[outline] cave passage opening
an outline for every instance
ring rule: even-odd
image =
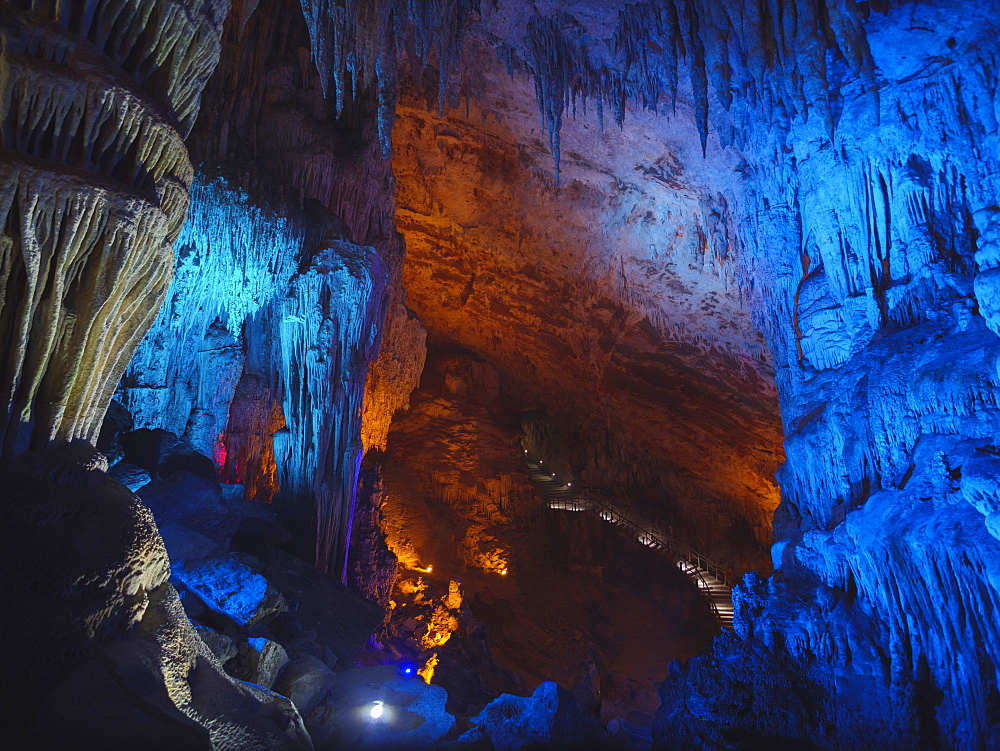
[[[648,726],[657,705],[656,688],[670,660],[697,654],[718,630],[712,606],[666,551],[649,544],[649,535],[603,523],[618,509],[718,563],[717,574],[731,583],[748,570],[769,571],[771,517],[779,499],[774,473],[783,455],[773,374],[764,340],[751,321],[737,283],[738,242],[726,202],[712,182],[732,154],[701,155],[696,130],[638,113],[623,130],[604,130],[586,117],[563,124],[561,177],[557,183],[537,119],[537,105],[530,84],[480,55],[476,99],[441,110],[404,79],[393,132],[397,227],[407,244],[402,273],[406,304],[423,327],[427,351],[418,387],[390,423],[385,450],[371,454],[382,474],[381,525],[401,567],[384,636],[410,660],[427,663],[459,712],[494,691],[524,692],[549,679],[573,687],[589,707],[601,696],[604,716]],[[607,512],[575,514],[557,510],[536,481],[552,478],[611,500]],[[482,625],[488,627],[489,660],[482,653]]]

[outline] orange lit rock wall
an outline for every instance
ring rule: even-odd
[[[668,560],[591,515],[549,510],[534,490],[520,456],[521,425],[504,396],[496,369],[473,354],[430,346],[420,387],[410,396],[410,407],[393,421],[382,466],[381,516],[389,548],[398,556],[402,570],[391,599],[396,603],[386,630],[413,648],[404,658],[420,664],[434,664],[434,681],[474,703],[467,685],[456,678],[472,669],[487,688],[508,691],[503,670],[513,671],[528,691],[548,679],[570,688],[579,681],[582,665],[595,662],[608,712],[648,724],[657,703],[656,688],[671,659],[691,656],[705,646],[715,627],[707,605],[692,584]],[[490,657],[478,656],[469,635],[479,623],[487,626]]]
[[[516,417],[499,409],[499,383],[495,370],[488,364],[463,354],[438,352],[428,359],[420,388],[411,397],[411,408],[396,418],[390,435],[384,472],[386,495],[382,510],[389,547],[399,557],[402,567],[411,569],[432,567],[439,576],[460,576],[475,568],[498,573],[509,556],[509,536],[543,510],[542,501],[535,497],[522,461]]]
[[[426,332],[414,313],[403,304],[401,290],[397,290],[396,295],[387,313],[381,348],[378,358],[370,365],[364,398],[362,420],[362,439],[365,450],[372,448],[384,450],[391,423],[396,412],[409,406],[410,393],[418,386],[426,355]]]
[[[663,499],[695,527],[691,541],[727,559],[759,565],[770,539],[770,518],[779,498],[773,475],[781,459],[781,436],[769,354],[741,302],[737,281],[739,253],[728,205],[712,184],[722,184],[738,165],[712,153],[704,160],[683,124],[656,120],[658,137],[647,136],[651,115],[635,112],[628,128],[600,131],[594,115],[567,122],[562,133],[562,175],[557,184],[530,82],[510,78],[485,51],[476,66],[478,78],[465,84],[478,98],[447,110],[443,118],[411,91],[401,97],[394,136],[398,226],[407,243],[404,277],[407,300],[428,331],[429,341],[458,343],[496,366],[504,387],[522,409],[539,410],[564,428],[565,444],[545,447],[547,454],[561,454],[574,478],[589,484],[630,488],[655,504]],[[677,130],[676,144],[663,140]]]

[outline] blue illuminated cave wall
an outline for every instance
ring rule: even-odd
[[[344,574],[357,476],[362,452],[361,411],[369,364],[375,359],[400,257],[400,245],[391,228],[393,185],[379,136],[378,92],[361,82],[340,98],[324,96],[323,76],[300,54],[309,47],[309,32],[297,0],[280,0],[267,4],[235,2],[224,29],[220,62],[205,91],[208,102],[187,143],[198,169],[188,220],[175,246],[177,270],[165,304],[122,380],[118,397],[133,414],[137,428],[164,428],[184,438],[198,451],[215,459],[221,481],[243,486],[245,499],[271,502],[295,535],[302,555],[315,559],[318,568],[339,578]]]
[[[1000,582],[1000,412],[997,408],[1000,350],[1000,109],[996,2],[943,0],[855,2],[831,0],[731,4],[707,0],[675,0],[661,3],[561,3],[556,10],[507,1],[483,16],[511,70],[532,76],[544,125],[558,165],[559,127],[586,103],[629,128],[628,109],[642,106],[687,120],[709,163],[725,149],[737,149],[743,161],[731,174],[717,174],[718,189],[734,212],[741,286],[775,358],[787,460],[779,475],[783,499],[774,519],[774,575],[764,582],[752,576],[738,594],[737,632],[720,637],[712,651],[676,669],[665,683],[654,739],[662,748],[719,747],[740,742],[768,749],[786,741],[844,748],[991,748],[1000,745],[1000,635],[994,625]]]
[[[185,438],[196,449],[215,459],[224,480],[249,488],[248,498],[273,501],[304,529],[317,516],[317,557],[336,572],[343,567],[345,544],[360,454],[360,410],[368,364],[374,357],[382,318],[387,270],[376,250],[344,240],[342,222],[315,204],[293,220],[287,207],[263,207],[253,203],[246,192],[223,179],[200,176],[192,190],[192,210],[176,246],[176,273],[165,306],[131,362],[118,395],[139,427],[164,428]]]
[[[140,427],[162,427],[187,439],[197,450],[225,464],[226,451],[225,435],[233,394],[248,359],[271,358],[271,341],[259,335],[247,337],[244,351],[244,325],[259,330],[261,319],[273,317],[276,304],[290,292],[290,283],[305,252],[305,233],[300,223],[293,223],[276,207],[268,209],[255,205],[245,191],[224,179],[199,175],[192,187],[192,202],[188,219],[175,246],[176,260],[175,276],[166,301],[156,321],[131,362],[119,396]]]
[[[794,739],[840,748],[992,748],[1000,744],[1000,639],[995,616],[1000,597],[1000,545],[995,515],[1000,501],[997,303],[996,258],[1000,170],[997,26],[994,3],[887,3],[858,17],[853,30],[861,75],[836,88],[839,113],[834,130],[812,113],[813,97],[779,129],[765,120],[747,141],[745,174],[731,186],[748,265],[745,282],[776,360],[787,460],[779,475],[783,499],[775,518],[774,575],[763,582],[752,576],[736,594],[736,632],[719,638],[710,652],[676,668],[661,689],[662,704],[653,735],[663,748],[708,747],[740,741],[767,747]],[[801,54],[778,32],[778,47],[790,60]],[[832,25],[843,4],[827,3]]]

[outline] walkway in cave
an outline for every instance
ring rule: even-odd
[[[688,547],[666,532],[632,512],[626,511],[590,490],[572,488],[571,483],[563,483],[543,467],[543,460],[534,460],[526,455],[525,459],[531,479],[546,498],[550,509],[570,511],[589,511],[597,514],[603,519],[628,532],[645,545],[655,550],[664,552],[676,562],[677,567],[697,585],[699,590],[708,600],[719,624],[724,628],[733,628],[733,608],[731,590],[726,571],[696,551]]]

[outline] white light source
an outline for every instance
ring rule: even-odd
[[[376,701],[373,705],[370,710],[370,714],[371,718],[376,720],[380,718],[383,714],[383,701]]]

